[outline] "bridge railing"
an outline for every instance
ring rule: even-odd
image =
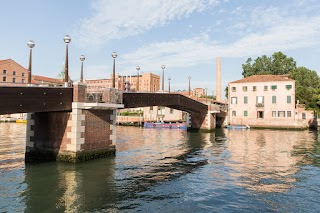
[[[112,88],[103,88],[97,87],[95,88],[91,88],[87,91],[86,96],[86,102],[91,103],[105,103],[118,104],[122,104],[123,102],[123,91]]]

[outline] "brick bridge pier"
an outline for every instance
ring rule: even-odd
[[[44,112],[28,113],[27,120],[27,133],[25,158],[26,162],[36,162],[46,160],[56,160],[72,162],[78,162],[106,156],[111,154],[115,154],[116,130],[116,109],[123,108],[123,105],[118,103],[117,101],[103,100],[106,103],[98,103],[94,101],[90,102],[86,101],[86,85],[82,83],[76,82],[73,88],[73,97],[71,111]],[[111,94],[100,97],[104,99],[114,97],[119,94]],[[122,97],[117,98],[122,100]],[[114,93],[117,91],[113,90]]]

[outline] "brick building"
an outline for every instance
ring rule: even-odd
[[[8,59],[4,60],[0,60],[0,84],[3,84],[11,86],[21,85],[27,84],[28,75],[29,71],[25,68],[13,60],[11,59]],[[63,84],[63,79],[50,78],[48,77],[36,75],[32,75],[31,78],[31,84],[47,86],[62,86]]]
[[[29,71],[19,64],[13,60],[11,59],[7,59],[5,60],[0,60],[0,83],[3,84],[25,84],[27,83],[28,75]]]
[[[139,77],[139,92],[155,92],[159,91],[160,87],[160,76],[150,73],[142,73]],[[130,84],[130,91],[137,91],[137,87],[138,77],[137,75],[128,77],[124,76],[119,76],[121,75],[117,74],[115,76],[115,88],[121,90],[125,90],[125,82],[129,82]],[[108,79],[98,79],[86,80],[85,82],[87,83],[88,89],[89,92],[99,88],[111,88],[112,86],[112,76]]]
[[[300,128],[306,128],[314,117],[313,112],[309,110],[305,110],[304,106],[300,104],[295,105],[295,81],[286,75],[255,75],[228,83],[228,123],[232,125],[245,125],[260,127],[277,127]]]

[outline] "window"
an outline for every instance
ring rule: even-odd
[[[267,91],[268,90],[268,86],[264,86],[264,91]]]
[[[278,117],[285,117],[285,111],[278,111]]]
[[[291,103],[291,96],[287,96],[287,103]]]
[[[231,104],[237,104],[237,97],[231,97]]]
[[[14,77],[13,79],[13,83],[16,83],[16,79]]]
[[[272,111],[272,117],[276,117],[276,111]]]
[[[6,77],[3,77],[3,82],[6,82]]]
[[[277,89],[277,85],[272,85],[271,88],[272,90],[276,90]]]
[[[236,87],[232,87],[232,92],[235,92],[236,91]]]
[[[276,96],[272,96],[272,103],[275,104],[276,102]]]
[[[247,117],[248,115],[248,111],[244,111],[244,116]]]
[[[6,74],[6,70],[3,70],[3,74],[5,75]]]
[[[174,113],[174,109],[170,108],[170,114],[173,114]]]
[[[264,96],[257,96],[256,99],[257,103],[264,103]]]
[[[256,86],[253,86],[253,91],[256,91]]]
[[[306,119],[306,113],[302,113],[302,119]]]
[[[26,80],[22,79],[22,83],[25,83],[25,81]]]
[[[232,116],[236,116],[236,111],[232,111]]]
[[[16,71],[13,71],[13,75],[16,75]]]
[[[248,97],[246,96],[244,96],[244,104],[247,104],[248,102]]]
[[[287,111],[287,117],[291,117],[291,111]]]
[[[262,111],[258,111],[257,114],[257,118],[263,119],[264,117],[264,112]]]
[[[22,77],[26,76],[25,75],[25,73],[22,73]]]
[[[247,86],[243,86],[243,91],[247,92],[245,91],[247,91]]]
[[[292,85],[286,85],[286,89],[288,90],[292,89]]]
[[[153,106],[150,106],[150,111],[153,110]]]

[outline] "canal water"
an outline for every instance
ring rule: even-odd
[[[127,127],[119,126],[117,130],[117,156],[76,164],[54,162],[24,165],[25,139],[26,128],[25,124],[0,123],[0,212],[187,212],[320,212],[320,145],[318,132],[306,131],[252,130],[232,130],[220,129],[210,133],[187,132],[178,130],[156,129],[146,129],[135,127]]]

